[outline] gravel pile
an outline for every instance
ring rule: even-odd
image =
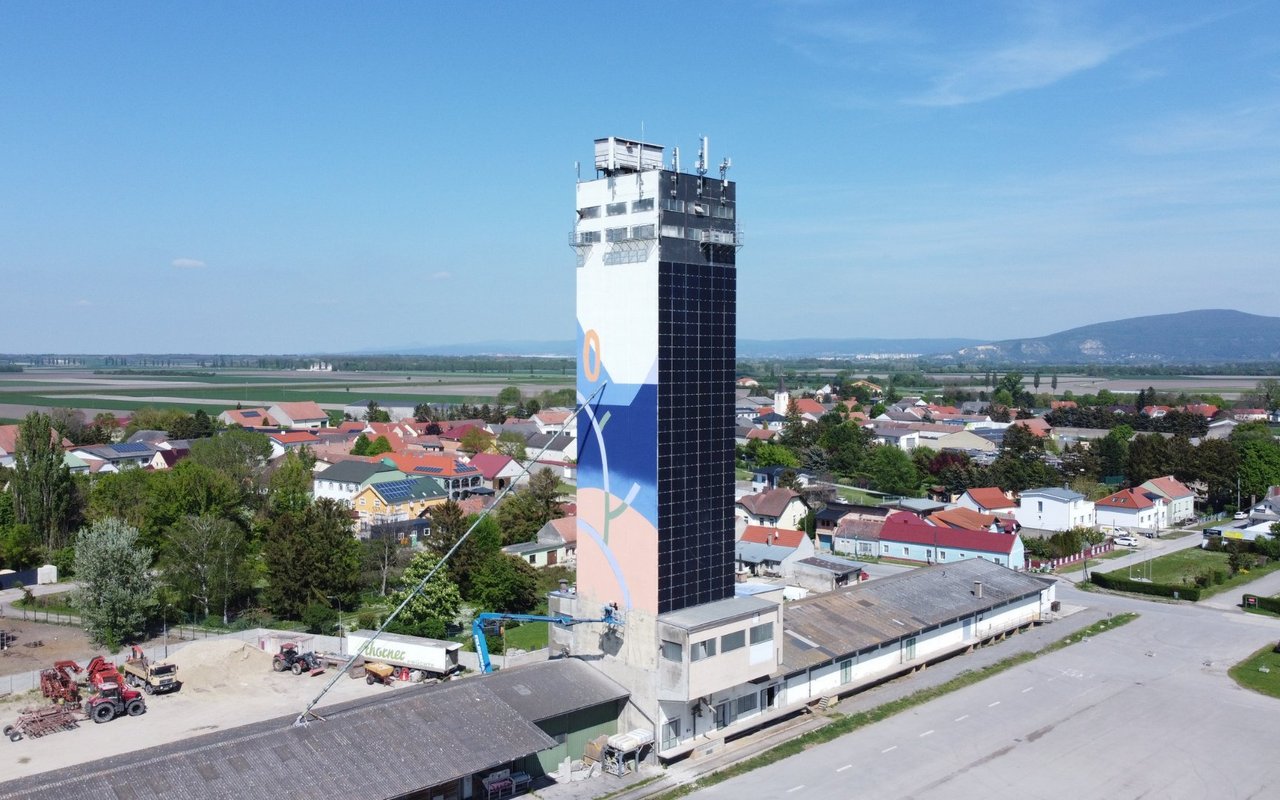
[[[177,652],[168,660],[178,666],[178,677],[184,684],[183,691],[198,691],[214,689],[255,688],[280,678],[271,671],[272,656],[251,644],[235,640],[219,640],[212,639],[191,643]]]

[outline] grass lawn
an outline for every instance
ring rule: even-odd
[[[1149,578],[1154,583],[1174,586],[1193,585],[1197,575],[1218,570],[1228,573],[1227,579],[1221,584],[1207,586],[1202,590],[1201,599],[1231,590],[1280,569],[1280,561],[1274,561],[1264,566],[1245,571],[1233,576],[1229,575],[1228,554],[1224,552],[1216,552],[1195,548],[1168,554],[1132,567],[1133,577]],[[1126,567],[1111,573],[1128,577],[1130,568]],[[1149,563],[1150,571],[1145,571]]]
[[[548,623],[542,622],[525,622],[514,628],[506,627],[506,647],[530,651],[547,647],[549,640]]]
[[[742,481],[750,481],[753,477],[753,473],[749,470],[741,468],[735,468],[735,480]]]
[[[1229,675],[1242,687],[1280,699],[1280,654],[1273,652],[1274,644],[1270,643],[1229,670]]]
[[[1160,538],[1163,539],[1174,540],[1183,538],[1188,536],[1197,535],[1197,531],[1189,529],[1185,530],[1179,530],[1175,529],[1162,532]]]
[[[866,493],[856,489],[841,487],[836,489],[839,497],[846,502],[865,505],[876,506],[883,502],[884,498]]]
[[[1111,551],[1098,556],[1089,557],[1089,562],[1106,560],[1118,558],[1129,555],[1135,552],[1133,549],[1118,547]]]

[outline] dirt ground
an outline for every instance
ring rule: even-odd
[[[83,663],[94,655],[107,655],[106,651],[94,648],[81,628],[76,627],[32,622],[6,615],[0,618],[0,629],[16,636],[8,649],[0,652],[0,677],[36,671],[52,665],[55,661],[69,659]],[[0,678],[0,695],[7,691],[8,682]],[[41,642],[40,646],[30,646],[37,642]]]
[[[0,776],[11,779],[180,740],[280,716],[297,716],[335,673],[331,671],[315,678],[271,671],[271,656],[249,644],[223,638],[198,641],[175,653],[170,661],[179,665],[178,677],[185,683],[179,693],[147,697],[147,713],[138,717],[124,717],[102,724],[84,720],[77,729],[15,742],[0,739]],[[418,685],[402,684],[386,687],[342,676],[320,706],[396,691],[411,691]],[[10,725],[23,707],[44,705],[38,693],[0,700],[0,720]]]

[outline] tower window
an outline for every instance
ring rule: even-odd
[[[607,242],[617,242],[626,240],[627,238],[628,229],[624,227],[620,228],[606,229],[605,236]]]
[[[661,645],[661,651],[662,657],[666,660],[678,663],[682,662],[683,658],[682,646],[677,642],[662,640]]]
[[[612,216],[621,215],[627,213],[627,203],[623,202],[616,203],[611,203],[606,206],[606,212],[608,216]]]
[[[578,210],[578,215],[580,219],[594,219],[600,216],[600,206],[590,206]]]
[[[691,644],[691,661],[699,661],[716,655],[716,639],[712,638]]]
[[[652,211],[654,208],[654,198],[645,198],[633,202],[631,208],[632,212],[641,212]]]
[[[681,213],[685,212],[685,204],[683,200],[671,198],[664,198],[661,203],[661,208],[666,211]]]

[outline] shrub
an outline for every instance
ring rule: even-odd
[[[358,628],[372,630],[378,628],[378,617],[373,611],[364,611],[359,613],[357,620]]]
[[[1212,583],[1215,585],[1221,585],[1226,581],[1227,575],[1225,571],[1220,569],[1213,569],[1211,575]]]
[[[327,634],[332,632],[338,621],[338,615],[334,608],[322,603],[311,603],[305,607],[301,619],[308,632],[316,634]]]
[[[1199,588],[1174,585],[1158,584],[1132,580],[1112,574],[1097,571],[1091,573],[1091,582],[1103,588],[1119,591],[1158,596],[1173,597],[1193,601],[1200,600],[1201,592]],[[1205,576],[1196,576],[1197,582]]]
[[[1267,611],[1276,614],[1280,614],[1280,598],[1244,594],[1241,605],[1246,608],[1250,608],[1247,598],[1253,597],[1256,609]]]
[[[1201,589],[1206,588],[1210,585],[1211,579],[1210,575],[1206,573],[1200,573],[1195,576],[1194,581],[1196,586]]]

